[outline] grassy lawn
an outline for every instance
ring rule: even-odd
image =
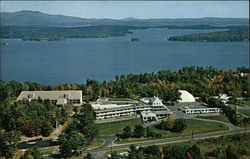
[[[229,122],[230,123],[229,119],[225,116],[221,115],[219,116],[202,116],[198,118],[200,118],[214,120],[216,120],[225,122]]]
[[[248,109],[239,109],[238,111],[242,114],[247,115],[245,116],[250,116],[250,110]]]
[[[130,126],[132,129],[136,126],[134,125],[138,125],[142,124],[142,122],[140,118],[136,118],[134,119],[126,120],[114,122],[109,123],[97,124],[97,125],[99,129],[99,135],[101,136],[105,136],[116,135],[118,133],[122,133],[124,128],[127,126]]]
[[[98,147],[102,145],[102,143],[103,145],[105,141],[103,139],[95,138],[94,139],[91,145],[88,146],[87,149],[97,148]]]
[[[250,100],[243,100],[241,104],[239,105],[242,106],[250,106]]]
[[[194,131],[194,135],[196,134],[207,133],[217,131],[227,130],[228,128],[222,124],[213,122],[204,121],[188,119],[184,119],[187,121],[187,127],[182,133],[178,133],[162,130],[157,129],[155,126],[150,126],[150,129],[155,132],[158,133],[159,133],[163,136],[160,138],[167,138],[183,136],[187,136],[192,134],[192,131]],[[125,143],[142,141],[149,140],[154,140],[152,139],[145,138],[141,137],[143,138],[133,138],[125,139],[115,142],[120,144],[122,143]]]

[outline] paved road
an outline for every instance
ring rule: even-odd
[[[92,153],[97,155],[93,158],[100,159],[102,159],[107,151],[123,149],[128,149],[130,145],[134,144],[136,146],[141,146],[141,147],[153,145],[153,144],[157,145],[171,143],[177,142],[188,141],[192,139],[192,136],[177,137],[173,138],[164,139],[160,139],[148,141],[137,142],[125,144],[114,144],[114,141],[115,137],[113,136],[109,137],[98,137],[106,140],[105,144],[98,148],[85,151],[84,154],[88,153]],[[193,136],[193,139],[216,137],[225,135],[237,133],[241,133],[245,131],[245,130],[234,125],[230,123],[216,120],[205,119],[199,118],[195,118],[188,116],[183,117],[186,119],[191,119],[205,121],[215,122],[220,123],[226,125],[229,129],[230,130],[214,132],[210,133],[202,134],[198,134]],[[158,124],[161,121],[159,121],[152,123],[143,125],[146,127],[152,125]],[[249,132],[250,130],[250,129],[248,130]]]
[[[189,136],[177,137],[165,139],[160,139],[148,141],[144,141],[131,143],[123,144],[107,144],[106,146],[102,146],[98,148],[90,150],[87,150],[82,154],[86,155],[87,153],[96,154],[98,154],[94,157],[97,159],[103,159],[104,157],[103,155],[107,152],[113,150],[115,150],[128,149],[130,145],[134,145],[137,147],[143,147],[153,145],[160,145],[164,144],[173,143],[179,142],[188,141],[192,140],[192,136],[191,135]],[[193,136],[193,140],[217,137],[231,134],[244,133],[245,131],[245,130],[241,128],[238,128],[238,129],[222,131],[215,132],[202,134],[198,134]],[[250,128],[249,127],[246,131],[248,132],[250,132]]]

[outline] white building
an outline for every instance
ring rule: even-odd
[[[68,90],[66,91],[22,91],[19,96],[18,95],[17,101],[21,101],[21,100],[25,99],[29,101],[36,99],[36,101],[39,97],[43,100],[49,99],[51,103],[56,104],[54,105],[61,106],[67,104],[71,104],[75,106],[81,106],[82,104],[82,91],[80,90]]]
[[[225,104],[228,102],[230,97],[227,96],[227,94],[219,94],[219,95],[218,99]]]
[[[183,109],[183,112],[187,114],[203,114],[214,113],[218,113],[222,112],[222,109],[220,108],[189,108],[187,107]]]
[[[141,112],[141,117],[144,123],[152,122],[153,121],[157,121],[158,120],[156,114],[150,111],[151,112]]]
[[[107,109],[116,108],[130,106],[133,104],[120,105],[108,103],[107,104],[103,104],[97,103],[99,104],[91,104],[91,106],[92,106],[94,110],[100,110]]]
[[[156,118],[155,117],[156,120],[164,118],[173,113],[166,107],[168,106],[163,105],[160,99],[155,97],[153,98],[147,98],[149,102],[148,103],[150,104],[138,105],[126,105],[106,104],[92,104],[93,109],[95,110],[96,118],[97,119],[104,119],[118,117],[134,115],[143,115],[140,113],[153,113]],[[143,98],[144,101],[146,101],[146,98]]]
[[[107,109],[95,110],[96,118],[97,119],[105,119],[118,117],[127,116],[134,115],[136,114],[135,107],[133,106],[125,106],[123,107],[111,108]]]
[[[157,97],[146,97],[141,99],[140,100],[140,101],[146,104],[149,104],[153,106],[163,106],[162,100]]]
[[[181,93],[180,97],[181,99],[177,101],[180,102],[195,102],[195,100],[194,96],[187,91],[185,90],[179,90],[177,91]]]

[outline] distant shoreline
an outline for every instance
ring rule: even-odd
[[[173,29],[207,29],[211,30],[216,29],[244,29],[248,26],[223,26],[201,25],[185,26],[175,25],[165,25],[161,26],[100,26],[78,27],[45,27],[23,26],[2,26],[1,31],[0,38],[4,38],[8,39],[19,38],[25,41],[41,41],[39,42],[48,41],[63,41],[68,38],[103,38],[116,37],[125,36],[128,34],[132,34],[134,33],[130,30],[137,29],[162,28]],[[170,38],[170,40],[178,40],[176,39]]]

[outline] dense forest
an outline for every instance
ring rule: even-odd
[[[8,98],[13,97],[17,97],[21,91],[30,90],[83,90],[84,100],[88,100],[92,101],[97,99],[99,96],[106,97],[124,97],[137,99],[140,97],[151,97],[157,95],[167,101],[175,98],[177,90],[181,89],[189,91],[193,95],[198,97],[213,96],[217,95],[221,93],[225,93],[230,96],[239,97],[250,97],[250,92],[249,87],[250,83],[249,68],[243,67],[238,68],[236,71],[218,69],[211,67],[196,67],[193,66],[189,67],[184,67],[178,71],[172,72],[168,70],[162,70],[156,73],[132,74],[116,76],[114,80],[101,82],[93,80],[87,80],[85,84],[62,84],[51,86],[47,86],[32,82],[22,82],[12,81],[8,82],[0,81],[0,101],[3,101]]]
[[[35,40],[40,41],[44,40],[49,41],[58,41],[63,40],[66,38],[102,38],[118,36],[123,36],[127,33],[131,33],[127,30],[132,29],[138,29],[138,28],[142,29],[145,27],[115,26],[101,26],[79,27],[26,27],[8,26],[5,26],[1,27],[1,38],[20,38],[23,40]]]
[[[101,26],[79,27],[25,27],[9,26],[5,26],[1,28],[1,38],[20,38],[23,40],[35,40],[40,41],[44,40],[51,41],[58,41],[63,40],[66,38],[104,38],[118,36],[125,36],[126,33],[132,33],[127,30],[132,29],[143,29],[144,27],[122,26]]]
[[[170,41],[184,41],[201,42],[224,42],[241,41],[249,41],[249,30],[247,29],[240,29],[238,30],[233,30],[216,32],[204,33],[196,34],[192,34],[176,36],[172,36],[167,39]]]
[[[66,39],[67,38],[103,38],[119,36],[124,36],[128,33],[132,33],[129,29],[138,29],[157,28],[180,29],[233,29],[246,28],[246,26],[222,26],[200,25],[183,26],[175,25],[170,25],[154,26],[148,27],[150,26],[115,26],[109,25],[107,26],[98,26],[76,27],[52,27],[30,26],[1,26],[0,37],[1,38],[20,38],[23,40],[46,41],[61,41]]]

